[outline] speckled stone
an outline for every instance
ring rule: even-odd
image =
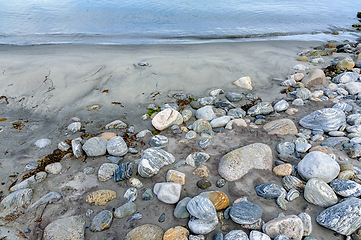
[[[81,141],[76,140],[72,140],[71,142],[72,150],[73,153],[76,158],[79,158],[83,156],[84,154],[83,149],[82,151],[82,146],[80,142]]]
[[[306,183],[298,178],[293,176],[286,176],[282,178],[282,183],[284,188],[288,191],[291,189],[295,189],[300,192],[303,192],[305,187]]]
[[[273,171],[276,176],[284,177],[285,176],[291,175],[292,173],[293,166],[291,164],[287,163],[288,164],[282,164],[277,166],[273,168]]]
[[[176,170],[175,170],[169,169],[171,170],[168,170],[166,177],[166,181],[169,182],[173,182],[181,184],[182,186],[185,185],[185,179],[186,175],[183,173]]]
[[[247,114],[251,116],[262,115],[267,115],[271,113],[274,110],[272,106],[269,102],[259,102],[261,103],[257,103],[254,107],[253,105],[249,110],[248,108]]]
[[[282,142],[277,145],[276,149],[279,154],[286,154],[290,155],[294,154],[295,148],[295,144],[291,142]]]
[[[318,206],[324,207],[328,207],[333,205],[337,203],[338,199],[336,195],[330,186],[326,184],[323,180],[315,178],[311,178],[307,183],[304,192],[304,197],[308,202]]]
[[[164,183],[156,183],[154,186],[153,190],[154,194],[156,194],[159,200],[165,203],[172,204],[176,203],[179,200],[181,192],[182,187],[183,186],[178,183],[168,182]]]
[[[203,165],[200,166],[193,171],[192,174],[193,174],[202,178],[207,178],[209,174],[209,170],[207,166]]]
[[[119,218],[127,217],[127,216],[131,215],[137,211],[137,207],[135,203],[131,202],[128,202],[123,205],[117,208],[114,212],[114,217]]]
[[[258,196],[268,199],[274,199],[278,198],[281,194],[286,194],[286,193],[285,189],[278,185],[271,183],[265,183],[267,184],[262,184],[255,187],[255,190]]]
[[[294,215],[289,215],[284,217],[276,218],[264,224],[262,228],[264,233],[268,235],[269,237],[274,238],[281,234],[283,234],[287,235],[290,239],[295,240],[301,240],[303,235],[304,230],[302,220],[298,217]]]
[[[86,202],[90,204],[93,204],[98,206],[102,206],[106,205],[106,203],[112,200],[117,198],[117,195],[115,191],[111,190],[98,190],[87,195],[86,198]]]
[[[127,124],[120,120],[115,120],[105,126],[105,129],[115,129],[113,128],[118,129],[127,128]]]
[[[109,229],[113,219],[113,215],[111,211],[105,210],[96,215],[92,220],[90,226],[90,230],[94,232],[99,232],[104,230]]]
[[[204,119],[198,119],[198,120],[194,122],[192,126],[193,126],[193,130],[197,133],[200,133],[207,130],[212,130],[212,127],[208,121]]]
[[[225,235],[224,240],[248,240],[248,236],[247,235],[244,231],[240,230],[233,230],[231,231]]]
[[[31,201],[33,196],[33,190],[31,189],[22,189],[15,192],[11,193],[2,200],[0,204],[1,207],[6,209],[11,208],[21,207],[25,207],[30,204]]]
[[[128,152],[128,148],[123,138],[119,136],[115,137],[114,137],[109,140],[106,147],[109,154],[115,156],[123,156]]]
[[[229,200],[228,196],[224,193],[220,191],[211,191],[207,192],[203,192],[197,196],[208,198],[212,203],[217,211],[227,208],[229,205]]]
[[[47,225],[44,231],[43,239],[46,240],[60,240],[65,239],[80,240],[84,240],[85,221],[82,216],[77,215],[79,216],[73,216],[59,219],[54,221]]]
[[[243,109],[239,108],[232,108],[234,109],[230,109],[227,113],[227,116],[234,117],[232,118],[237,119],[242,118],[246,116],[246,112]]]
[[[126,240],[163,240],[164,230],[161,228],[155,225],[150,224],[146,224],[135,228],[126,234],[125,239]]]
[[[216,187],[221,188],[225,185],[227,181],[224,179],[218,179],[216,182]]]
[[[268,123],[263,126],[263,129],[268,132],[268,134],[287,135],[294,135],[298,133],[298,131],[295,125],[292,120],[288,119],[278,119],[280,120],[275,120]]]
[[[92,167],[87,167],[83,169],[83,173],[86,175],[89,175],[94,173],[95,171],[96,170]]]
[[[346,123],[346,117],[344,112],[338,109],[332,108],[324,108],[326,109],[321,109],[314,112],[306,116],[299,121],[300,125],[305,128],[312,129],[321,129],[326,132],[333,131],[337,130]]]
[[[337,194],[344,197],[357,197],[361,196],[361,184],[355,182],[355,181],[343,179],[334,179],[330,184],[331,187],[336,193]]]
[[[98,179],[103,182],[108,180],[111,179],[114,174],[115,171],[118,167],[118,165],[109,163],[103,163],[100,167],[98,171]]]
[[[186,228],[179,226],[177,226],[169,229],[164,233],[163,240],[188,240],[189,232]]]
[[[173,155],[159,148],[147,148],[143,153],[140,161],[138,166],[138,170],[139,174],[143,177],[150,177],[154,175],[164,166],[170,165],[170,164],[174,163],[175,159]]]
[[[132,187],[128,189],[127,188],[126,192],[125,192],[123,197],[128,201],[126,202],[134,202],[136,199],[138,195],[138,190],[136,188]]]
[[[272,150],[267,145],[260,143],[255,143],[232,151],[222,157],[219,163],[218,171],[222,178],[226,179],[228,181],[235,181],[243,177],[250,170],[254,168],[259,169],[271,170],[273,162],[272,154]]]
[[[210,121],[215,118],[216,118],[216,116],[214,112],[212,107],[210,106],[205,106],[201,108],[196,111],[195,115],[197,119],[203,119],[209,121]]]
[[[213,220],[218,218],[217,217],[216,210],[212,202],[207,198],[200,196],[196,196],[189,201],[187,205],[187,209],[190,215],[202,220],[209,221]]]
[[[262,210],[258,205],[251,202],[245,201],[241,201],[233,205],[230,211],[230,216],[233,221],[239,224],[251,224],[257,222],[262,216]]]
[[[207,153],[203,152],[194,152],[187,156],[186,161],[187,164],[194,167],[198,167],[202,164],[206,162],[210,157]]]
[[[307,236],[311,235],[312,231],[312,225],[311,216],[308,214],[304,212],[304,213],[299,214],[298,217],[302,220],[303,224],[304,232],[303,231],[303,236]]]

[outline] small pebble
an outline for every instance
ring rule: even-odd
[[[211,182],[205,179],[202,179],[197,182],[197,186],[202,189],[206,189],[208,188],[212,185]]]

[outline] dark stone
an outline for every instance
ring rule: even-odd
[[[158,220],[158,222],[164,222],[165,220],[165,213],[162,213]]]
[[[115,156],[107,156],[106,158],[111,162],[114,164],[120,165],[119,164],[123,161],[123,157]]]
[[[153,199],[154,197],[153,193],[151,189],[147,188],[142,195],[142,199],[145,201],[148,201]]]
[[[213,240],[223,240],[223,233],[219,232],[218,232],[213,236]]]
[[[268,199],[274,199],[278,198],[281,194],[286,194],[286,192],[284,188],[278,185],[271,183],[265,183],[267,184],[262,184],[257,186],[255,189],[258,196]]]
[[[212,185],[211,182],[205,179],[202,179],[197,182],[197,186],[202,189],[206,189],[208,188]]]
[[[114,181],[116,182],[124,180],[130,179],[133,172],[133,170],[134,166],[132,162],[127,162],[123,163],[115,170],[114,175]]]
[[[262,215],[262,209],[257,205],[251,202],[247,201],[240,201],[233,206],[230,211],[230,216],[233,221],[239,224],[250,224],[254,223],[260,219]]]
[[[228,109],[234,107],[234,106],[233,104],[229,102],[224,100],[225,101],[218,101],[215,103],[214,104],[215,107],[218,108],[226,108]]]
[[[228,100],[232,102],[236,102],[241,101],[242,97],[243,97],[242,94],[234,92],[230,92],[232,93],[225,94],[227,95],[225,96]]]
[[[235,109],[231,109],[227,112],[227,116],[233,116],[235,119],[242,118],[246,115],[246,113],[243,109],[239,108],[233,108]]]
[[[357,182],[345,179],[339,179],[337,178],[330,183],[331,188],[335,191],[335,193],[344,197],[357,197],[361,196],[361,185],[358,183]]]
[[[202,107],[202,105],[197,101],[192,101],[190,104],[190,106],[194,109],[198,109]]]
[[[216,182],[216,186],[219,188],[221,188],[226,184],[226,180],[224,179],[218,179]]]

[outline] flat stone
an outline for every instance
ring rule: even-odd
[[[348,82],[350,83],[346,83],[345,86],[346,90],[352,95],[353,95],[357,94],[361,92],[361,83],[359,82]]]
[[[169,229],[164,233],[163,240],[188,240],[189,232],[186,228],[179,226],[177,226]]]
[[[273,108],[274,108],[275,111],[280,112],[285,111],[287,110],[289,106],[288,102],[284,100],[281,100],[279,101],[275,104]]]
[[[247,235],[244,231],[240,230],[233,230],[231,231],[225,235],[224,240],[248,240],[248,236]]]
[[[246,89],[251,91],[253,89],[252,87],[252,83],[250,77],[246,76],[247,77],[242,77],[237,80],[233,82],[233,84],[241,88]]]
[[[298,64],[293,67],[291,68],[297,72],[304,72],[310,68],[308,67],[307,67],[302,64]]]
[[[190,197],[186,197],[184,198],[178,202],[174,210],[174,214],[173,212],[174,217],[182,219],[185,218],[189,218],[189,214],[190,215],[187,209],[187,205],[188,203],[191,199]]]
[[[207,178],[209,175],[209,170],[207,166],[203,165],[201,165],[201,166],[195,169],[192,173],[193,174],[199,177],[203,178]]]
[[[282,177],[287,176],[292,174],[292,170],[293,168],[291,164],[288,163],[286,164],[279,165],[273,168],[273,172],[274,172],[276,176],[278,176]]]
[[[156,183],[154,186],[153,190],[154,194],[156,194],[159,200],[165,203],[172,204],[176,203],[179,200],[182,188],[182,187],[183,186],[178,183],[168,182],[164,183]]]
[[[212,127],[208,121],[203,119],[199,119],[193,123],[193,129],[196,133],[200,133],[208,130],[212,130]]]
[[[216,116],[214,112],[212,107],[210,106],[205,106],[201,108],[196,111],[195,115],[197,119],[203,119],[209,121],[215,118],[216,118]]]
[[[155,225],[151,224],[144,224],[146,225],[142,225],[133,229],[129,232],[127,234],[125,237],[125,240],[163,240],[164,230],[161,228]]]
[[[25,171],[31,171],[37,169],[40,164],[39,162],[35,162],[31,161],[33,162],[29,162],[25,165],[24,170]]]
[[[211,182],[206,179],[202,179],[198,181],[197,181],[196,185],[198,185],[196,186],[202,189],[206,189],[212,186]]]
[[[263,198],[270,199],[274,199],[278,198],[281,194],[285,194],[286,192],[284,188],[278,185],[271,183],[265,183],[267,184],[262,184],[255,187],[255,192],[256,190],[257,195]]]
[[[262,115],[267,115],[271,113],[274,110],[272,106],[269,102],[259,102],[261,103],[257,103],[254,107],[253,105],[249,110],[248,108],[247,114],[251,116]]]
[[[327,141],[321,143],[321,146],[334,147],[338,145],[343,145],[341,144],[348,143],[350,141],[349,138],[345,137],[331,137],[327,139]]]
[[[307,154],[298,164],[298,173],[306,180],[313,178],[317,178],[321,179],[327,183],[331,181],[336,178],[340,171],[340,167],[338,163],[328,155],[322,152],[314,151]]]
[[[187,205],[187,209],[190,215],[191,215],[199,219],[208,221],[212,220],[217,219],[217,215],[216,210],[212,202],[207,198],[200,196],[196,196],[189,201]]]
[[[298,131],[295,125],[292,120],[288,119],[281,119],[273,121],[272,121],[268,123],[263,126],[263,129],[268,132],[268,134],[287,135],[294,135],[298,133]]]
[[[206,199],[209,199],[211,201],[217,211],[227,208],[229,205],[229,200],[228,196],[224,193],[220,191],[211,191],[207,192],[203,192],[197,196],[208,198]]]
[[[133,172],[134,164],[131,162],[126,162],[121,164],[120,164],[116,170],[115,168],[114,174],[114,178],[113,178],[115,182],[126,180],[131,178]]]
[[[305,87],[309,87],[317,85],[322,85],[326,84],[326,77],[324,73],[321,69],[313,69],[315,70],[311,70],[301,82],[303,83]]]
[[[191,231],[195,234],[207,234],[213,231],[219,223],[217,218],[212,220],[206,220],[200,219],[193,217],[192,216],[188,223],[188,226]]]
[[[77,216],[73,216],[60,219],[54,221],[47,225],[44,231],[43,239],[46,240],[61,240],[66,239],[79,240],[83,240],[85,239],[84,235],[85,229],[85,221],[83,217],[79,215]]]
[[[114,217],[119,218],[123,218],[131,215],[137,211],[137,207],[135,203],[131,202],[128,202],[123,205],[117,208],[114,212]]]
[[[311,91],[306,88],[299,88],[301,89],[297,90],[295,95],[297,99],[307,100],[308,99],[312,97],[312,95]]]
[[[33,144],[37,147],[40,148],[44,149],[42,148],[44,148],[50,144],[51,142],[51,140],[49,139],[40,139],[38,140]]]
[[[160,108],[161,112],[162,111],[166,109],[171,108],[177,111],[179,111],[179,106],[175,103],[167,103],[163,104]]]
[[[45,171],[48,173],[55,174],[55,175],[60,173],[62,168],[62,167],[61,163],[57,162],[58,163],[53,163],[48,165],[45,167]]]
[[[158,113],[152,120],[152,124],[156,129],[160,131],[165,129],[171,126],[176,125],[180,125],[183,121],[182,115],[177,111],[171,108],[168,108]]]
[[[325,109],[318,110],[306,116],[299,121],[300,125],[305,128],[312,129],[320,129],[326,132],[333,131],[337,130],[346,123],[346,119],[345,114],[344,112],[338,109],[332,108],[323,108]]]
[[[312,231],[312,225],[311,216],[308,214],[304,212],[304,213],[299,214],[298,217],[302,220],[303,224],[304,232],[303,231],[303,236],[307,236],[311,235]]]
[[[140,161],[138,167],[138,173],[143,177],[149,177],[153,176],[164,166],[170,165],[170,164],[174,163],[175,159],[173,155],[159,148],[147,148],[143,153]]]
[[[243,96],[242,94],[234,92],[229,92],[231,93],[227,93],[225,97],[231,102],[238,102],[242,100]]]
[[[153,199],[153,197],[154,197],[151,189],[147,188],[142,195],[142,199],[145,201],[148,201]]]
[[[253,229],[250,233],[250,240],[271,240],[271,238],[267,235],[261,232],[254,230]]]
[[[198,167],[202,164],[206,162],[210,157],[207,153],[203,152],[194,152],[187,156],[186,161],[187,164],[194,167]]]
[[[289,215],[284,217],[276,218],[270,221],[263,225],[262,229],[264,233],[268,235],[269,237],[274,238],[281,234],[283,234],[287,235],[290,239],[295,240],[301,240],[303,235],[304,230],[302,220],[298,217],[294,215]]]
[[[361,184],[358,183],[354,181],[345,179],[341,179],[337,178],[330,183],[331,188],[339,195],[343,197],[357,197],[361,196]]]
[[[184,109],[181,114],[183,118],[183,121],[186,122],[191,118],[193,114],[191,110],[185,109]]]
[[[109,154],[115,156],[123,156],[128,152],[128,148],[123,138],[119,136],[118,136],[110,139],[107,144],[106,148]]]
[[[98,137],[93,137],[88,140],[85,143],[82,147],[82,148],[88,156],[92,157],[101,156],[106,154],[107,146],[107,141]]]
[[[74,133],[80,130],[81,128],[81,123],[79,122],[74,122],[70,124],[69,124],[67,128],[68,130]]]
[[[105,129],[122,129],[127,128],[127,124],[120,120],[115,120],[105,126]]]
[[[299,153],[304,153],[308,151],[312,146],[311,144],[303,142],[299,142],[301,143],[297,143],[296,146],[296,151]]]
[[[234,117],[232,118],[237,119],[242,118],[246,116],[246,112],[243,109],[239,108],[232,108],[234,109],[230,109],[227,113],[227,116]]]
[[[113,215],[111,211],[105,210],[96,215],[92,220],[90,226],[90,230],[94,232],[99,232],[104,230],[109,229],[113,219]]]
[[[117,195],[115,191],[111,190],[98,190],[87,195],[86,198],[86,202],[90,203],[88,204],[93,204],[98,206],[102,206],[106,205],[106,203],[112,200],[117,198]]]
[[[248,201],[240,201],[235,204],[232,207],[230,211],[230,216],[233,221],[239,224],[252,224],[258,221],[262,216],[262,210],[258,205]]]
[[[138,190],[136,188],[132,187],[126,190],[128,191],[125,192],[123,197],[128,201],[126,202],[134,202],[136,199],[138,195]]]
[[[62,195],[58,192],[50,192],[42,197],[34,203],[28,207],[29,208],[25,211],[28,212],[30,210],[35,208],[41,205],[47,204],[59,201],[61,198],[62,200]]]
[[[224,116],[217,118],[213,119],[210,123],[212,127],[213,128],[217,128],[226,126],[226,125],[231,119],[231,117],[229,116]]]
[[[157,136],[153,136],[150,140],[149,144],[153,147],[160,147],[162,148],[168,145],[169,143],[169,142],[168,138],[162,135],[155,135]]]
[[[328,207],[333,205],[337,203],[338,199],[336,195],[330,186],[326,184],[323,180],[315,178],[311,178],[307,183],[304,190],[304,197],[308,202],[318,206],[324,207]]]
[[[185,179],[186,175],[183,173],[176,170],[175,170],[169,169],[166,176],[166,181],[169,182],[173,182],[178,183],[183,186],[184,184],[185,186]]]
[[[279,154],[286,154],[290,155],[294,154],[295,148],[295,144],[291,142],[282,142],[277,145],[276,149]]]
[[[103,182],[108,180],[111,179],[115,171],[118,167],[118,165],[109,163],[103,163],[100,167],[98,171],[98,180]]]
[[[272,150],[267,145],[260,143],[255,143],[232,151],[228,153],[222,157],[219,163],[218,170],[220,176],[228,181],[235,181],[243,177],[250,170],[254,168],[259,169],[271,170],[273,162],[272,154]]]
[[[25,207],[30,204],[31,201],[33,196],[33,190],[31,189],[22,189],[15,192],[11,193],[2,200],[0,204],[1,207],[6,209],[10,208]]]
[[[345,235],[349,235],[354,232],[361,227],[361,200],[357,198],[351,197],[333,206],[326,209],[319,214],[316,218],[317,223],[324,227],[332,230],[340,234]]]
[[[341,74],[340,74],[332,79],[332,83],[333,82],[337,84],[341,83],[356,82],[360,79],[361,75],[361,74],[354,72],[345,72]]]
[[[202,106],[211,105],[212,105],[216,102],[217,102],[218,99],[216,97],[210,96],[212,97],[207,97],[199,98],[198,101]]]

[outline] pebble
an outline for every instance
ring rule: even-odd
[[[304,105],[304,101],[301,99],[296,99],[292,101],[292,105],[297,106],[303,106]]]
[[[257,103],[254,107],[253,105],[249,110],[248,108],[247,114],[251,116],[262,115],[266,115],[270,114],[274,110],[272,106],[269,102],[259,102],[261,103]]]
[[[155,225],[151,224],[147,224],[136,227],[129,232],[126,235],[124,239],[127,240],[139,240],[143,239],[150,240],[163,240],[164,230],[161,228]]]
[[[185,186],[185,179],[186,175],[183,173],[176,170],[175,170],[169,169],[166,176],[166,181],[169,182],[173,182],[178,183],[183,186],[184,184]]]
[[[206,179],[202,179],[198,181],[197,181],[196,185],[198,185],[196,186],[202,189],[206,189],[212,186],[211,182]]]
[[[127,124],[120,120],[115,120],[105,126],[105,129],[122,129],[127,128]]]
[[[196,111],[195,115],[197,119],[202,119],[208,121],[212,120],[212,119],[216,118],[216,116],[214,112],[212,107],[210,106],[205,106],[201,108],[200,108]]]
[[[114,178],[113,178],[115,182],[116,182],[124,180],[130,179],[133,172],[134,164],[131,162],[127,162],[120,164],[116,170],[115,168],[114,174]]]
[[[37,147],[40,148],[42,148],[43,149],[51,143],[51,140],[49,139],[40,139],[38,140],[33,144]]]
[[[259,196],[266,199],[274,199],[278,198],[281,194],[285,194],[286,192],[284,188],[278,185],[271,183],[264,183],[266,184],[262,184],[255,187],[255,190],[258,196]]]
[[[165,213],[162,213],[160,217],[158,218],[158,222],[162,222],[161,223],[165,221]]]
[[[136,138],[143,138],[148,135],[152,135],[152,131],[151,133],[150,131],[146,129],[147,130],[143,130],[139,132],[136,134]]]
[[[163,240],[188,240],[189,232],[186,228],[179,226],[177,226],[169,229],[164,233]]]
[[[250,77],[246,76],[244,77],[242,77],[237,80],[233,82],[233,84],[243,89],[246,89],[251,91],[253,89],[251,83],[252,83]]]
[[[312,232],[312,225],[311,216],[308,214],[304,212],[304,213],[299,214],[298,217],[302,220],[303,224],[304,232],[303,231],[303,236],[310,236]]]
[[[93,137],[88,140],[85,143],[82,147],[82,148],[88,156],[93,157],[105,155],[107,150],[107,141],[98,137]]]
[[[289,202],[294,200],[300,196],[300,192],[295,189],[290,189],[288,193],[287,191],[286,199],[288,202],[289,200]]]
[[[89,217],[95,212],[91,209],[89,209],[87,210],[85,215],[87,216],[85,217]]]
[[[30,204],[31,201],[33,196],[33,190],[31,189],[22,189],[11,193],[3,199],[2,200],[0,204],[1,207],[6,209],[13,208],[21,207],[25,207]]]
[[[191,231],[196,234],[207,234],[213,231],[219,223],[217,218],[212,220],[206,220],[200,219],[193,217],[192,216],[188,223],[188,226]]]
[[[108,180],[111,179],[115,171],[118,167],[118,165],[109,163],[103,163],[100,167],[98,171],[98,180],[103,182]]]
[[[29,162],[25,165],[24,170],[25,171],[31,171],[37,169],[40,164],[39,162]]]
[[[307,183],[304,190],[304,197],[308,202],[318,206],[324,207],[328,207],[333,205],[337,203],[338,199],[335,193],[330,186],[326,184],[323,180],[316,178],[311,178]]]
[[[148,201],[153,199],[154,197],[151,189],[147,188],[143,193],[142,195],[142,199],[145,201]]]
[[[201,140],[198,145],[203,149],[205,149],[209,144],[210,146],[211,140],[210,138],[209,138],[205,138]]]
[[[231,102],[238,102],[242,100],[243,96],[242,94],[234,92],[229,92],[231,93],[227,93],[225,97]]]
[[[166,147],[169,143],[169,142],[168,138],[162,135],[155,135],[157,136],[153,136],[150,140],[149,144],[153,147],[162,147],[160,148]]]
[[[79,143],[81,142],[77,140],[73,140],[71,141],[72,151],[73,153],[76,158],[79,158],[83,156],[83,152],[81,143]]]
[[[143,153],[140,162],[138,166],[138,173],[143,177],[150,177],[154,175],[164,166],[174,163],[175,159],[173,155],[159,148],[147,148]]]
[[[230,211],[230,216],[233,221],[239,224],[252,224],[258,221],[262,216],[262,210],[258,205],[248,201],[241,201],[233,205]]]
[[[227,116],[232,117],[235,119],[237,119],[242,118],[246,116],[246,112],[243,109],[239,108],[232,108],[234,109],[230,109],[227,113]]]
[[[179,200],[182,188],[182,187],[183,186],[178,183],[168,182],[164,182],[166,183],[156,183],[154,186],[153,191],[156,196],[157,194],[158,199],[163,202],[165,203],[172,204],[176,203]]]
[[[45,229],[44,228],[43,239],[45,240],[49,240],[72,239],[84,239],[85,221],[83,217],[79,215],[68,217],[67,217],[56,220],[47,225]]]
[[[291,142],[282,142],[277,145],[276,149],[279,154],[286,154],[290,155],[294,154],[295,148],[295,144]]]
[[[186,122],[191,119],[191,118],[193,114],[191,110],[185,109],[184,109],[181,114],[182,114],[183,120],[183,122]]]
[[[90,204],[93,204],[97,206],[104,206],[110,201],[117,198],[117,195],[115,191],[111,190],[99,190],[88,194],[85,201]]]
[[[284,188],[288,191],[291,191],[289,190],[294,189],[300,192],[303,192],[305,187],[306,183],[298,178],[293,176],[286,176],[282,178],[282,183]]]
[[[171,108],[177,111],[179,111],[179,106],[175,103],[167,103],[163,104],[160,108],[161,112],[162,111],[166,109]]]
[[[196,196],[189,201],[187,205],[187,209],[190,215],[194,216],[198,219],[209,221],[213,220],[218,218],[217,217],[216,210],[212,202],[207,198],[200,196]]]
[[[172,108],[168,108],[164,110],[163,110],[156,115],[152,120],[152,123],[153,127],[160,131],[164,130],[165,129],[174,125],[180,125],[183,121],[182,115],[177,111]]]
[[[288,202],[286,199],[286,193],[282,193],[278,198],[277,196],[276,203],[281,209],[285,211],[287,210],[287,206]]]
[[[87,167],[83,169],[83,173],[86,175],[89,175],[94,173],[95,171],[96,170],[92,167]]]
[[[29,206],[27,210],[25,211],[27,212],[32,209],[38,207],[40,205],[48,204],[51,203],[59,201],[61,198],[62,200],[62,194],[58,192],[49,192],[49,193],[45,195],[38,200],[36,202]]]
[[[276,218],[270,221],[263,225],[262,229],[264,233],[268,235],[269,237],[274,238],[281,234],[285,234],[286,235],[290,238],[296,240],[301,240],[302,238],[304,229],[302,220],[297,216],[293,215],[290,215],[282,217]]]
[[[227,181],[224,179],[218,179],[216,182],[216,187],[221,188],[225,185]]]
[[[233,230],[231,231],[225,235],[224,240],[248,240],[248,236],[247,235],[244,231],[240,230]]]
[[[361,196],[361,184],[355,182],[355,181],[344,179],[334,179],[330,184],[331,188],[335,191],[335,193],[343,197],[357,197]]]
[[[287,176],[292,174],[292,169],[293,169],[292,165],[288,163],[289,164],[285,164],[279,165],[273,168],[273,172],[274,172],[276,176],[278,176],[282,177]]]
[[[67,129],[72,132],[74,133],[80,130],[81,128],[81,123],[79,122],[75,122],[71,123],[70,125],[68,125]]]
[[[174,217],[181,219],[188,218],[189,218],[189,214],[190,215],[187,209],[187,205],[191,199],[190,197],[186,197],[184,198],[178,202],[175,208],[173,213]]]
[[[131,202],[128,202],[123,205],[117,208],[114,212],[114,217],[119,218],[123,218],[131,215],[137,211],[137,207],[135,203]]]
[[[104,230],[109,229],[113,219],[113,215],[111,211],[105,210],[96,215],[92,220],[90,226],[90,230],[94,232],[99,232]]]
[[[197,137],[197,133],[194,131],[188,131],[190,132],[186,133],[185,138],[186,139],[188,140],[193,139]]]
[[[138,194],[138,190],[136,188],[132,187],[128,189],[127,190],[124,194],[124,198],[128,201],[126,202],[134,202],[136,199]]]
[[[338,130],[342,125],[346,124],[346,117],[344,112],[338,109],[334,108],[325,108],[316,111],[302,118],[299,122],[299,123],[302,127],[314,130],[315,129],[320,129],[326,132]]]
[[[202,97],[204,98],[199,98],[198,101],[200,104],[200,105],[204,106],[209,105],[213,105],[217,100],[217,98],[215,97]]]
[[[228,196],[224,193],[220,191],[212,191],[208,192],[203,192],[197,196],[208,198],[206,199],[209,199],[211,201],[217,211],[227,208],[229,205],[229,200]]]
[[[271,238],[267,235],[261,232],[254,230],[250,232],[250,237],[249,235],[250,240],[271,240]]]
[[[209,175],[209,170],[207,166],[203,165],[200,166],[193,171],[192,174],[193,174],[199,177],[203,178],[207,178]]]
[[[112,163],[118,165],[123,161],[123,157],[113,156],[107,156],[106,158]]]
[[[214,240],[224,240],[224,238],[223,233],[219,232],[218,232],[214,234],[213,239]]]
[[[229,116],[224,116],[217,118],[213,119],[210,123],[212,128],[217,128],[226,126],[226,125],[231,119],[231,117]]]
[[[296,151],[300,153],[304,153],[308,151],[312,146],[311,144],[303,142],[299,142],[301,143],[297,143],[295,149],[296,147]]]
[[[106,147],[107,150],[110,155],[119,157],[123,156],[128,152],[128,148],[123,138],[118,136],[116,137],[114,137],[109,140]]]
[[[203,152],[194,152],[187,156],[186,161],[187,164],[194,167],[198,167],[202,164],[206,162],[210,157],[207,153]]]
[[[289,106],[288,102],[284,100],[281,100],[279,101],[275,104],[273,108],[274,108],[275,111],[280,112],[285,111],[287,110]]]
[[[62,166],[58,161],[57,163],[53,163],[48,165],[45,167],[45,171],[48,173],[55,174],[55,175],[60,173],[62,168]]]

